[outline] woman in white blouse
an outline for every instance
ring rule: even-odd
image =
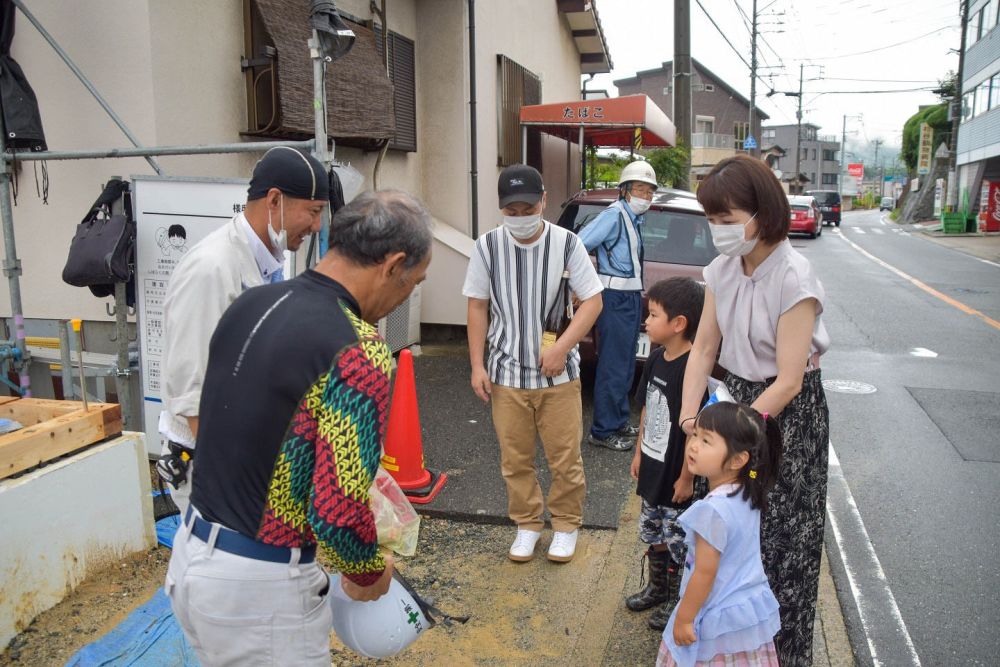
[[[706,212],[715,246],[722,254],[704,269],[706,291],[704,308],[685,376],[681,412],[682,426],[689,434],[716,359],[728,372],[724,381],[735,399],[778,418],[783,432],[784,450],[779,479],[769,496],[768,509],[762,518],[761,543],[765,570],[781,608],[781,630],[775,641],[782,667],[812,665],[813,627],[824,526],[829,432],[829,416],[820,376],[819,359],[829,346],[829,338],[821,318],[825,293],[809,262],[787,240],[791,213],[786,195],[766,163],[742,154],[718,163],[699,187],[698,198]]]

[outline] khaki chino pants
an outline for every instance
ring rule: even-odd
[[[544,525],[543,516],[545,505],[535,466],[536,437],[540,437],[552,479],[547,500],[553,529],[562,532],[572,532],[581,526],[586,486],[580,446],[582,435],[582,415],[581,386],[578,380],[543,389],[517,389],[496,384],[492,386],[492,414],[501,454],[501,471],[507,487],[509,517],[522,529],[541,531]]]

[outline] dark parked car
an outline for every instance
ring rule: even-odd
[[[719,254],[712,242],[707,220],[699,203],[691,192],[660,188],[654,196],[650,209],[645,215],[645,223],[642,229],[644,246],[643,279],[645,289],[658,281],[673,276],[686,276],[702,282],[702,269]],[[618,197],[618,189],[581,191],[564,204],[558,224],[577,233]],[[592,363],[596,356],[592,332],[580,342],[581,359],[586,363]],[[641,360],[648,356],[651,344],[643,331],[640,336],[636,357]],[[646,315],[646,302],[643,298],[643,321]]]
[[[805,192],[805,195],[815,197],[821,211],[824,224],[829,223],[834,223],[838,228],[841,223],[841,207],[842,203],[840,193],[834,190],[812,190]]]

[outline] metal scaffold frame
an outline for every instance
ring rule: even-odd
[[[0,362],[10,360],[20,376],[20,394],[25,397],[32,396],[28,369],[31,358],[26,346],[24,323],[24,313],[19,280],[22,270],[16,251],[13,212],[10,190],[13,162],[20,161],[110,159],[142,156],[159,176],[165,173],[156,160],[155,156],[228,154],[264,152],[274,147],[284,146],[308,150],[329,170],[332,165],[334,150],[327,150],[329,141],[325,129],[327,102],[325,88],[325,65],[333,59],[321,53],[319,36],[314,28],[308,44],[314,72],[314,92],[315,138],[302,141],[281,141],[144,147],[86,76],[25,6],[23,0],[12,0],[13,4],[38,31],[129,140],[133,147],[67,151],[40,151],[16,153],[7,150],[5,132],[0,132],[0,220],[5,251],[2,267],[8,282],[14,331],[14,339],[0,340]],[[128,348],[129,344],[125,283],[115,283],[116,342],[117,346],[116,365],[112,370],[115,377],[117,393],[126,427],[130,427],[133,404],[129,382],[132,372],[129,362]],[[68,367],[65,362],[69,357],[68,337],[60,336],[60,344],[63,363],[64,383]],[[323,229],[328,229],[330,211],[324,210]],[[81,392],[85,391],[85,383],[81,377]],[[62,331],[66,323],[60,322]]]

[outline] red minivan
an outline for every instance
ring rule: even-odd
[[[645,289],[660,280],[675,276],[687,276],[703,283],[702,269],[719,254],[713,245],[706,217],[694,194],[686,191],[660,188],[654,196],[650,209],[646,214],[642,231],[644,248],[643,269],[643,281]],[[576,233],[618,198],[618,189],[580,191],[564,204],[558,222],[561,226]],[[592,364],[596,357],[592,330],[580,343],[581,360],[585,364]],[[643,325],[636,353],[637,360],[645,360],[650,350],[650,344]],[[643,298],[643,322],[646,316],[646,302]]]

